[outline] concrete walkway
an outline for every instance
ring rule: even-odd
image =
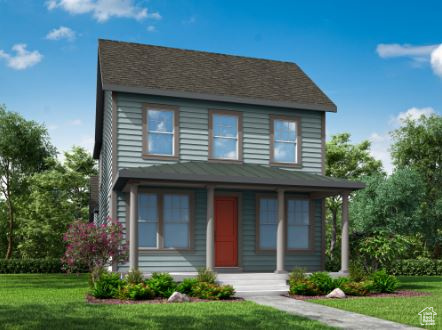
[[[360,314],[346,311],[330,307],[289,298],[281,296],[249,296],[244,298],[261,305],[269,306],[292,314],[312,319],[333,327],[348,329],[419,329],[409,326]]]

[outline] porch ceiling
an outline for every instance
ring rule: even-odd
[[[122,190],[129,181],[144,180],[149,180],[150,183],[157,182],[201,183],[206,184],[254,185],[264,187],[271,189],[278,188],[304,188],[312,190],[326,190],[324,189],[348,191],[361,189],[365,186],[362,182],[352,181],[299,171],[287,170],[262,165],[200,162],[193,161],[173,164],[165,164],[142,167],[121,169],[118,173],[113,185],[113,189],[118,191]]]

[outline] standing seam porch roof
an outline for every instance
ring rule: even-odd
[[[143,167],[129,168],[119,170],[117,177],[113,185],[113,190],[122,190],[126,183],[130,180],[168,181],[201,183],[226,184],[240,184],[289,187],[323,188],[349,190],[357,190],[366,187],[362,182],[352,181],[299,171],[287,170],[262,165],[248,164],[227,164],[193,161],[180,163],[155,165]]]

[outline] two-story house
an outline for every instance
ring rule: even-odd
[[[303,267],[310,271],[323,270],[325,244],[324,197],[341,194],[343,201],[342,258],[342,271],[348,271],[348,196],[351,191],[363,188],[363,184],[324,176],[326,112],[336,112],[336,106],[297,65],[293,63],[106,40],[100,40],[98,52],[96,126],[94,156],[99,162],[99,222],[104,223],[108,217],[124,224],[129,242],[129,263],[115,266],[121,271],[138,268],[144,271],[190,272],[202,267],[218,270],[282,273],[296,267]]]

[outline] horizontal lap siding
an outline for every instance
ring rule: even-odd
[[[206,191],[201,189],[195,190],[195,209],[193,227],[194,249],[191,251],[159,251],[139,252],[139,267],[142,272],[181,272],[196,271],[198,267],[205,267],[205,257],[206,237],[205,233],[206,227]],[[120,222],[125,226],[126,222],[126,205],[124,192],[118,195],[118,217]],[[119,271],[125,272],[128,271],[128,264],[118,266]]]
[[[238,111],[243,113],[243,159],[245,163],[268,165],[270,160],[270,145],[269,141],[270,131],[270,115],[281,115],[296,116],[301,118],[302,150],[302,170],[317,173],[321,173],[321,112],[317,111],[288,110],[266,107],[256,107],[244,105],[228,105],[219,103],[191,101],[187,100],[131,94],[118,94],[117,102],[118,126],[117,152],[118,168],[134,167],[162,163],[171,163],[175,161],[142,159],[142,112],[144,103],[160,103],[178,106],[180,110],[179,129],[180,127],[179,144],[180,160],[185,161],[197,160],[198,161],[208,161],[208,109],[220,109]]]
[[[101,177],[99,191],[99,222],[104,223],[110,214],[110,196],[112,181],[112,93],[107,91],[104,93],[104,106],[103,129],[103,141],[100,155]]]

